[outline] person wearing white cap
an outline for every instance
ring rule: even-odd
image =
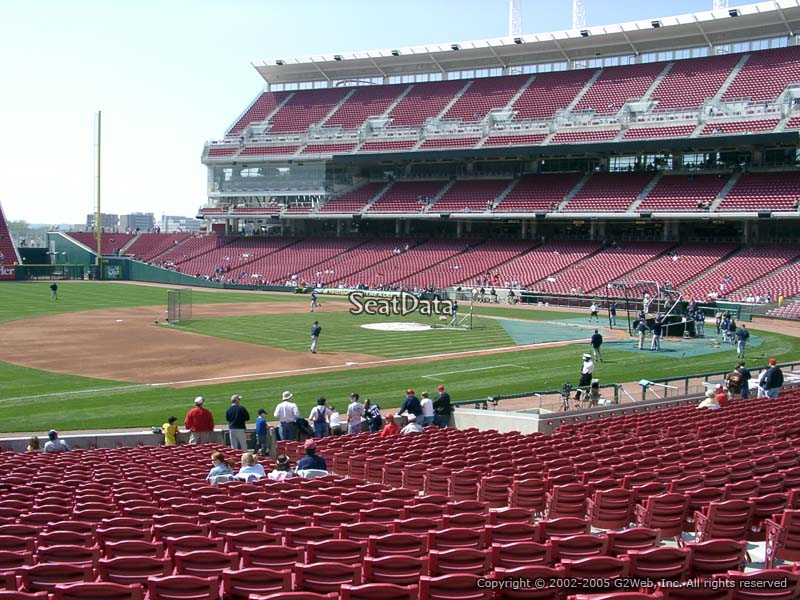
[[[210,442],[210,435],[214,430],[214,421],[212,413],[204,407],[204,399],[201,395],[194,399],[195,407],[189,410],[185,418],[184,426],[190,433],[189,444],[203,444]]]
[[[246,424],[250,417],[249,413],[245,407],[240,405],[241,396],[234,394],[231,398],[231,405],[226,412],[226,417],[229,427],[230,444],[232,448],[244,451],[247,450],[246,433]]]
[[[286,441],[291,440],[296,440],[297,435],[296,424],[296,419],[299,418],[299,409],[295,403],[291,401],[293,395],[289,390],[282,393],[282,401],[276,407],[274,413],[274,417],[278,418],[280,422],[280,435],[281,439]]]
[[[582,365],[580,378],[576,392],[575,399],[580,400],[582,392],[581,388],[587,391],[591,385],[592,376],[594,368],[594,364],[592,360],[592,355],[584,353],[582,356],[583,363]]]
[[[412,413],[407,416],[408,424],[400,430],[401,435],[417,433],[423,433],[423,428],[417,421],[417,416]]]

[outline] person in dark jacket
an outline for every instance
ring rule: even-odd
[[[306,456],[300,459],[297,464],[297,471],[313,469],[314,470],[318,470],[327,471],[327,466],[324,458],[316,454],[316,443],[314,439],[307,439],[304,444]]]
[[[230,443],[232,448],[244,451],[247,450],[246,433],[246,424],[250,419],[249,413],[245,407],[240,405],[241,397],[235,393],[231,398],[231,405],[226,412],[226,418],[229,428]]]
[[[397,414],[398,416],[406,412],[414,415],[421,419],[422,413],[423,413],[420,400],[416,397],[413,389],[407,389],[407,396]]]
[[[449,425],[450,417],[454,410],[452,405],[450,396],[445,390],[444,385],[438,385],[438,394],[433,402],[434,416],[434,425],[444,429]]]
[[[603,337],[596,328],[593,334],[590,339],[590,343],[592,348],[592,352],[595,360],[598,360],[599,362],[603,362],[603,360],[600,348],[603,342]]]
[[[769,367],[761,376],[759,380],[759,385],[760,391],[759,396],[774,399],[778,398],[779,391],[784,382],[783,374],[780,368],[776,366],[776,360],[773,358],[769,358]]]

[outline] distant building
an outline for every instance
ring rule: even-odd
[[[119,216],[116,214],[111,214],[101,213],[101,227],[108,231],[115,231],[119,226]],[[90,230],[94,229],[96,220],[95,222],[96,213],[91,213],[87,215],[86,222],[86,228]]]
[[[120,215],[119,222],[120,231],[134,231],[138,229],[142,232],[146,232],[152,230],[155,222],[153,213],[142,213],[139,212],[130,214]]]
[[[199,232],[201,227],[205,225],[205,221],[189,217],[179,216],[173,216],[163,215],[161,221],[161,229],[162,233],[189,232]]]

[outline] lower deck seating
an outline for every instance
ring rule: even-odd
[[[578,577],[645,577],[668,572],[678,581],[695,576],[726,578],[734,588],[744,580],[779,578],[796,588],[800,579],[791,569],[771,571],[749,562],[748,544],[760,544],[770,535],[769,566],[792,556],[793,549],[774,536],[776,522],[785,525],[790,536],[800,535],[795,524],[800,504],[800,392],[785,388],[778,400],[735,400],[716,412],[696,409],[697,400],[665,401],[655,406],[620,405],[590,416],[557,419],[554,434],[428,428],[423,434],[383,438],[371,433],[322,438],[316,445],[332,473],[322,478],[206,484],[210,452],[219,451],[229,460],[237,462],[239,451],[216,445],[79,450],[67,453],[5,453],[0,469],[0,541],[12,550],[0,551],[0,589],[29,593],[43,590],[64,598],[70,592],[73,583],[104,583],[104,598],[139,598],[145,586],[153,600],[172,597],[209,598],[241,592],[278,598],[292,591],[333,594],[332,598],[385,598],[400,588],[359,588],[363,584],[419,585],[424,599],[428,590],[477,589],[477,578],[543,574]],[[303,444],[280,440],[277,450],[295,460],[303,454]],[[113,558],[126,545],[143,553]],[[664,541],[677,535],[686,541],[682,549]],[[111,584],[129,584],[128,596]],[[56,552],[62,563],[42,560]],[[407,469],[409,453],[414,454],[414,469]],[[271,459],[263,459],[267,472],[275,466]]]

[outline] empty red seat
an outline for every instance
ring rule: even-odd
[[[264,568],[246,568],[238,570],[222,570],[222,596],[231,600],[248,600],[253,594],[267,594],[292,591],[291,570],[276,570]]]
[[[55,586],[52,600],[142,600],[142,587],[137,584],[123,585],[111,583],[99,582],[94,582],[90,583],[83,583],[61,584]]]
[[[147,586],[148,600],[220,600],[218,577],[199,577],[188,575],[172,575],[164,577],[152,577],[148,579]]]

